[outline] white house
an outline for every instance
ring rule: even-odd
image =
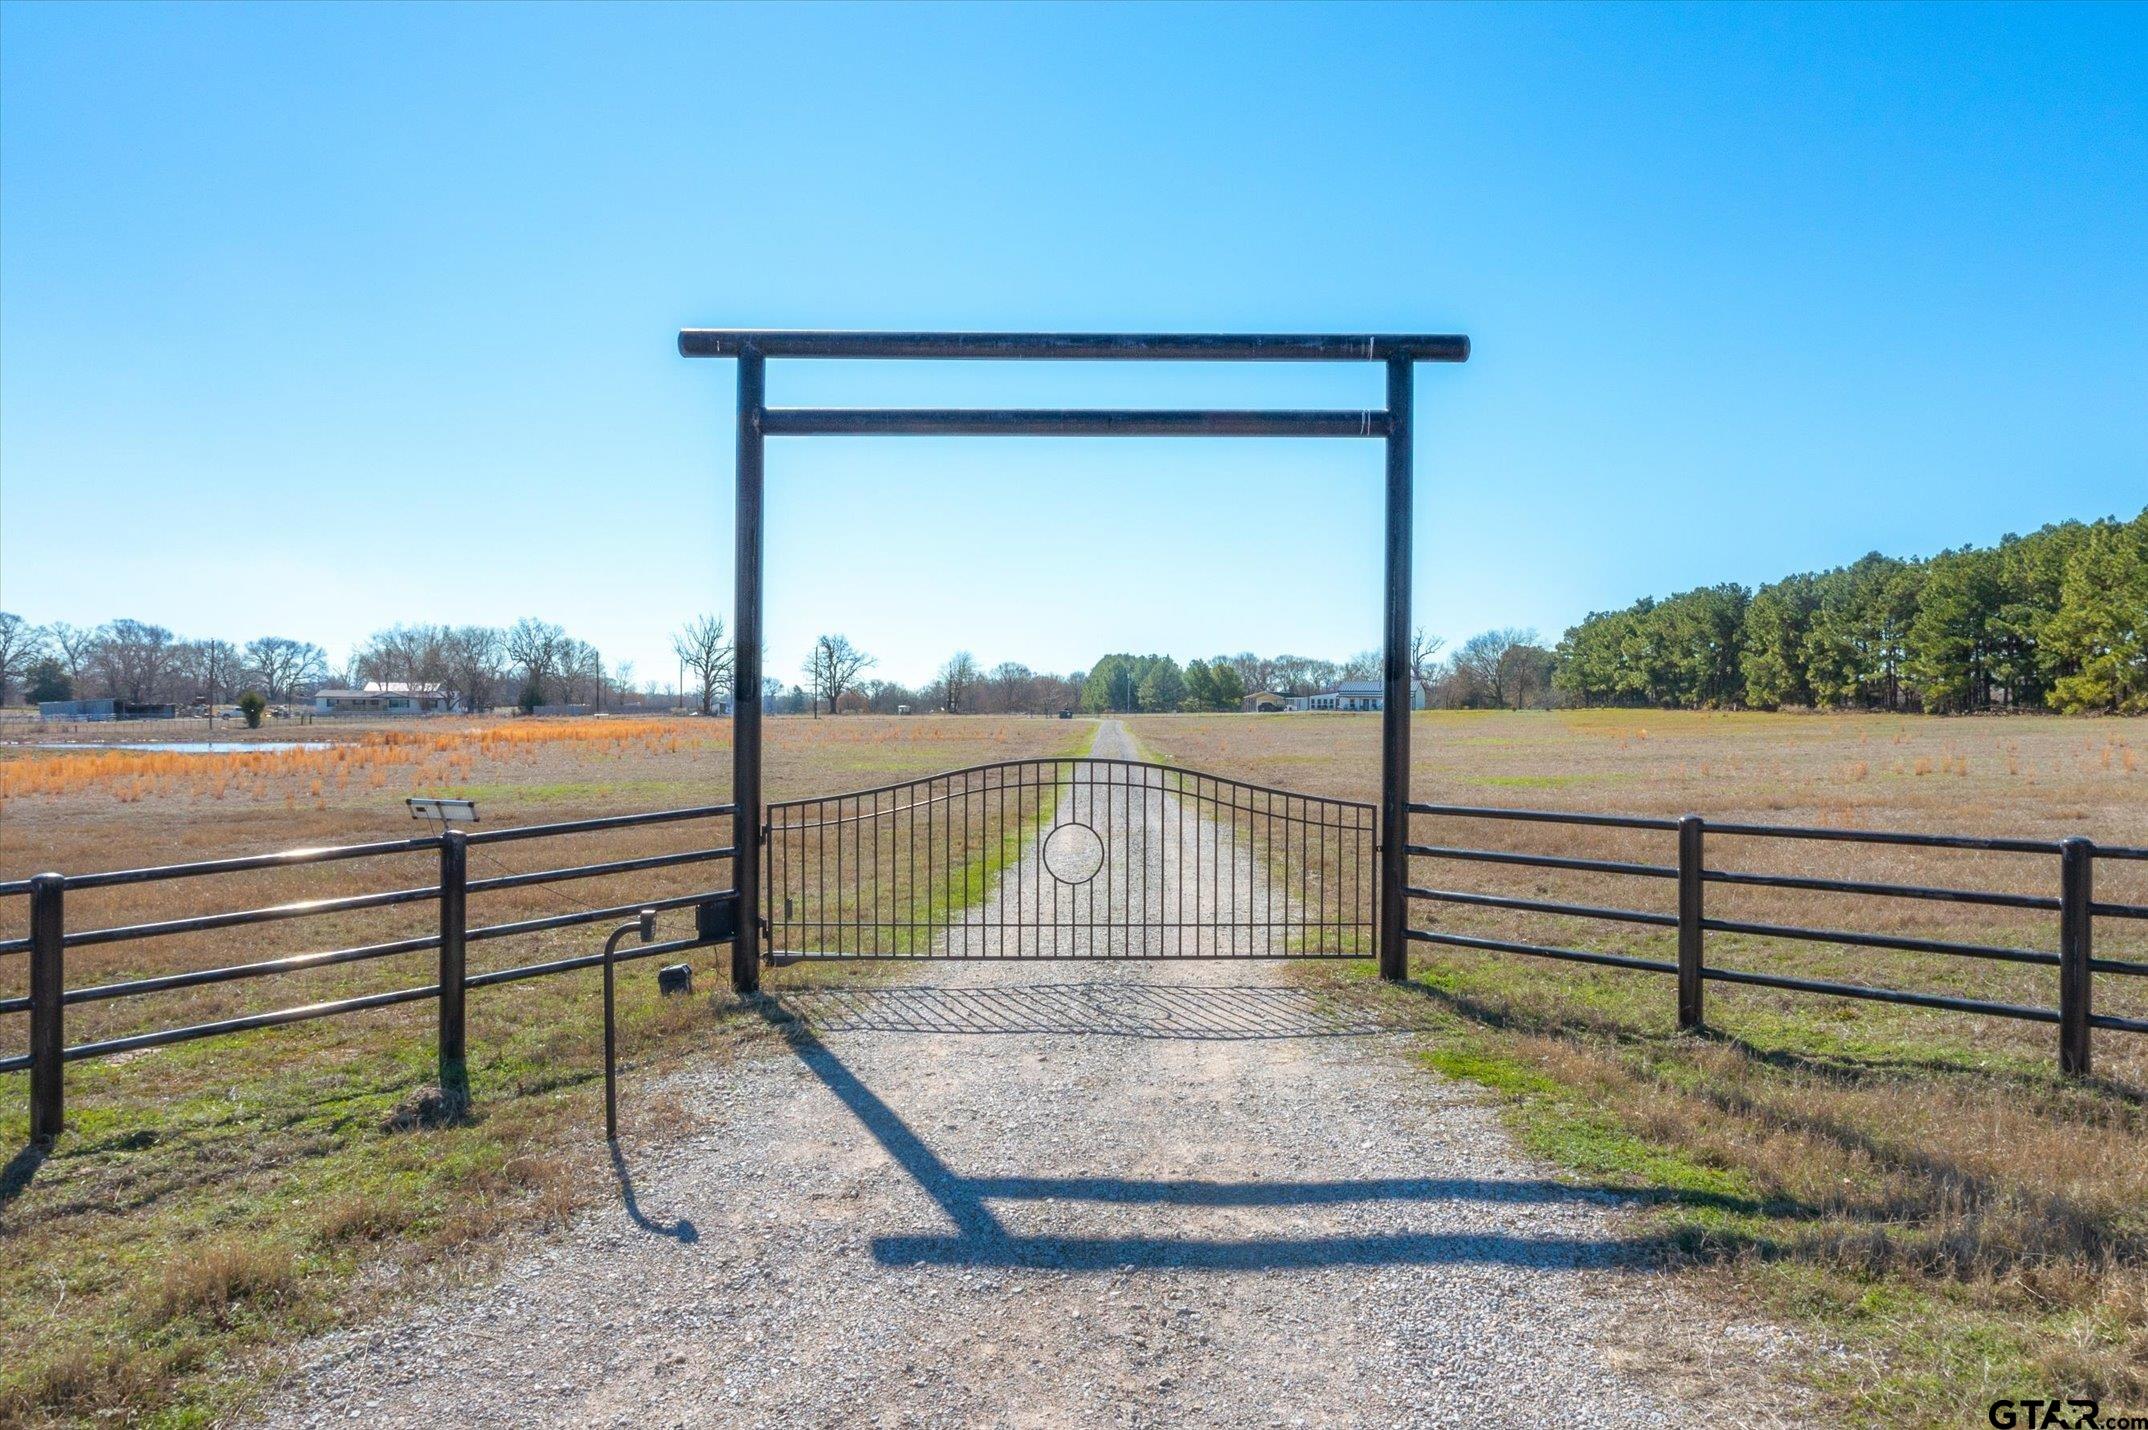
[[[369,682],[361,689],[324,688],[315,692],[313,699],[315,713],[322,714],[416,715],[446,713],[454,707],[449,696],[437,686],[399,682]]]
[[[1375,680],[1344,680],[1309,695],[1288,697],[1287,708],[1292,711],[1331,711],[1376,712],[1384,708],[1384,695],[1382,682]],[[1412,709],[1424,709],[1424,699],[1421,687],[1413,681],[1410,686],[1410,704]]]

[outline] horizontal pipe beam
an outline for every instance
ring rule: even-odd
[[[438,886],[424,886],[365,894],[318,899],[131,925],[90,929],[66,935],[65,946],[77,947],[150,938],[397,905],[436,899],[440,892]]]
[[[767,358],[875,359],[1094,360],[1291,361],[1384,361],[1395,359],[1434,362],[1464,362],[1470,355],[1470,339],[1462,335],[1408,334],[1369,335],[1207,334],[951,333],[686,328],[679,333],[678,349],[685,357],[734,357],[749,350]]]
[[[370,960],[436,948],[440,941],[437,934],[375,944],[287,956],[273,959],[83,987],[67,991],[63,1000],[67,1005],[134,996]]]
[[[468,845],[479,845],[724,816],[736,813],[734,804],[688,807],[626,815],[615,815],[537,825],[502,827],[481,831],[469,831],[466,836]]]
[[[1423,857],[1662,878],[1677,878],[1676,867],[1625,862],[1453,847],[1409,844],[1406,851],[1412,857]]]
[[[1929,953],[2035,965],[2058,966],[2061,957],[2056,953],[1858,932],[1707,918],[1700,924],[1704,930],[1766,938],[1800,940],[1850,946]]]
[[[467,882],[466,892],[475,893],[567,881],[733,858],[736,851],[731,845],[713,848],[488,877]]]
[[[853,409],[769,408],[762,413],[761,429],[764,436],[869,435],[1128,437],[1196,436],[1386,438],[1391,423],[1383,411],[1328,411],[993,409]]]
[[[1411,886],[1405,890],[1407,898],[1547,914],[1628,922],[1665,927],[1676,927],[1680,921],[1675,915],[1624,909],[1570,904],[1508,896]]]
[[[1476,818],[1652,830],[1677,831],[1677,819],[1647,817],[1589,814],[1576,812],[1448,805],[1412,802],[1408,807],[1411,813],[1460,818]]]
[[[465,936],[466,943],[587,924],[610,918],[629,918],[645,908],[663,910],[686,907],[718,897],[723,891],[709,891],[653,900],[646,900],[604,908],[592,908],[570,913],[542,917],[502,924],[469,928]]]
[[[1705,826],[1710,835],[1882,844],[1992,852],[2055,854],[2061,851],[2059,841],[1888,831],[1719,822],[1711,821]],[[1676,819],[1579,813],[1581,812],[1412,803],[1410,812],[1450,817],[1527,821],[1643,829],[1675,830],[1679,825]],[[2117,851],[2098,848],[2098,858],[2107,854],[2140,856],[2148,855],[2148,850]]]
[[[547,975],[600,966],[605,958],[599,953],[573,956],[543,963],[513,967],[470,976],[465,979],[465,988],[476,989]],[[613,955],[613,962],[620,963],[713,946],[714,942],[692,937],[645,945],[630,945]]]
[[[1901,831],[1886,831],[1708,822],[1708,835],[1717,835],[1899,845],[1919,847],[2031,854],[2058,854],[2061,848],[2059,841],[1935,834]]]
[[[2060,1015],[2054,1010],[1987,1001],[1848,984],[1831,981],[1763,974],[1709,967],[1702,971],[1707,980],[1818,994],[2057,1024]]]
[[[64,1059],[70,1062],[251,1030],[278,1026],[438,997],[437,984],[314,1004],[72,1046],[65,1050]]]
[[[1701,875],[1706,882],[1744,886],[1905,898],[2035,910],[2058,910],[2061,902],[2055,897],[1821,878],[1709,869]]]
[[[258,870],[424,851],[438,848],[441,839],[437,834],[352,845],[293,849],[267,854],[170,865],[98,872],[67,877],[67,889],[76,890],[160,881],[169,879]]]
[[[1583,963],[1641,971],[1675,974],[1677,970],[1675,963],[1606,953],[1536,945],[1410,928],[1407,933],[1409,940],[1442,946],[1509,953],[1561,961]]]

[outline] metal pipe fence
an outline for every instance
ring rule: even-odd
[[[421,1001],[437,1005],[439,1080],[446,1098],[466,1098],[465,1035],[467,990],[599,966],[602,955],[586,955],[470,974],[465,963],[467,946],[475,942],[614,920],[644,910],[697,909],[696,935],[628,951],[619,958],[640,958],[732,941],[736,898],[730,887],[499,923],[471,925],[468,895],[732,860],[736,842],[661,854],[575,864],[477,879],[468,877],[469,848],[662,824],[735,820],[735,805],[722,804],[469,832],[455,829],[411,838],[83,874],[48,873],[0,884],[0,900],[27,897],[28,935],[0,941],[0,955],[28,954],[28,994],[0,999],[0,1015],[28,1014],[27,1050],[0,1058],[0,1072],[30,1071],[30,1136],[40,1141],[58,1134],[64,1120],[64,1068],[67,1063]],[[272,904],[169,919],[69,929],[66,896],[80,891],[428,852],[437,853],[440,873],[431,884],[361,894]],[[439,909],[436,933],[75,987],[67,985],[67,951],[326,915],[430,902]],[[65,1038],[68,1007],[365,962],[428,950],[438,952],[435,978],[424,984],[69,1044]]]
[[[1676,863],[1660,864],[1407,842],[1405,856],[1444,862],[1480,863],[1676,881],[1677,909],[1671,913],[1408,884],[1404,896],[1412,901],[1641,924],[1677,931],[1677,957],[1667,960],[1411,927],[1408,940],[1434,946],[1490,951],[1669,975],[1678,981],[1678,1027],[1691,1031],[1704,1027],[1704,988],[1709,981],[1903,1005],[2056,1025],[2059,1067],[2067,1077],[2090,1074],[2092,1030],[2148,1032],[2148,1020],[2094,1012],[2095,975],[2148,976],[2148,962],[2099,958],[2094,955],[2096,919],[2148,920],[2148,905],[2098,900],[2094,893],[2096,863],[2148,861],[2148,848],[2098,844],[2081,837],[2045,840],[1705,821],[1698,814],[1671,819],[1412,802],[1411,816],[1589,827],[1676,834]],[[2055,1007],[1713,966],[1705,955],[1710,934],[1898,951],[2058,969]],[[2055,892],[2050,895],[1714,867],[1707,861],[1707,839],[1809,841],[2048,857],[2057,860]],[[2057,914],[2057,951],[1869,931],[1711,916],[1706,895],[1711,886],[1906,900]]]

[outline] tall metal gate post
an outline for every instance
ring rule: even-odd
[[[443,1101],[457,1111],[469,1100],[466,1061],[466,1022],[467,834],[451,828],[442,837],[439,866],[438,1035],[438,1079]]]
[[[29,974],[31,1083],[30,1136],[34,1142],[49,1142],[64,1129],[64,877],[55,872],[35,876],[31,882],[31,945]]]
[[[2064,1076],[2086,1077],[2091,1072],[2092,940],[2094,843],[2084,837],[2070,837],[2061,842],[2060,1017],[2060,1066]]]
[[[764,359],[758,351],[746,347],[737,356],[737,420],[735,551],[733,779],[734,826],[732,867],[737,905],[737,930],[732,946],[732,986],[741,995],[757,992],[761,937],[760,910],[762,803],[762,649],[764,438],[765,380]]]
[[[1404,357],[1387,361],[1386,405],[1390,423],[1386,439],[1385,578],[1385,614],[1383,684],[1379,965],[1382,978],[1400,982],[1407,974],[1407,895],[1410,759],[1410,671],[1413,490],[1413,363]]]

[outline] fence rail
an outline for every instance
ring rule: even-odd
[[[470,975],[465,964],[469,944],[633,917],[643,910],[697,909],[696,937],[633,948],[619,957],[634,958],[735,941],[741,913],[732,886],[488,924],[469,922],[468,895],[734,860],[739,854],[735,805],[723,804],[173,864],[0,882],[0,898],[28,901],[27,935],[0,940],[0,956],[28,955],[28,994],[0,999],[0,1016],[28,1014],[27,1051],[0,1058],[0,1072],[30,1070],[31,1136],[49,1138],[62,1126],[66,1063],[428,1000],[437,1006],[440,1078],[449,1097],[466,1096],[464,998],[469,990],[599,966],[601,954],[579,955]],[[1676,931],[1676,958],[1668,959],[1415,927],[1406,929],[1407,943],[1501,953],[1673,976],[1681,1029],[1703,1027],[1705,986],[1711,982],[1944,1010],[2057,1026],[2061,1072],[2087,1076],[2094,1030],[2148,1034],[2148,1020],[2094,1011],[2095,978],[2148,976],[2148,961],[2095,956],[2096,921],[2148,921],[2148,903],[2096,898],[2096,864],[2148,862],[2148,848],[2097,844],[2085,838],[2042,840],[1805,827],[1410,802],[1410,818],[1574,826],[1676,836],[1675,862],[1655,863],[1403,840],[1406,857],[1448,863],[1543,869],[1675,884],[1676,912],[1404,882],[1405,901],[1631,924]],[[375,892],[253,906],[179,918],[68,929],[67,893],[426,852],[440,860],[435,882]],[[67,986],[67,952],[309,917],[427,903],[438,907],[438,930],[408,937],[74,987]],[[428,983],[68,1044],[66,1008],[419,953],[437,953],[437,975]],[[2058,970],[2055,1002],[2046,1006],[1716,966],[1706,957],[1709,934],[1914,953]],[[1710,836],[1719,841],[1812,841],[2052,858],[2058,866],[2051,895],[1718,867],[1707,860]],[[1723,916],[1706,908],[1711,886],[1890,899],[2057,915],[2057,950]],[[469,847],[698,820],[730,822],[730,843],[470,879]]]
[[[1676,914],[1412,885],[1404,890],[1411,904],[1429,902],[1632,923],[1677,930],[1676,961],[1414,928],[1406,933],[1411,942],[1592,964],[1674,976],[1678,982],[1678,1025],[1687,1031],[1704,1026],[1704,986],[1711,981],[2053,1024],[2059,1028],[2059,1068],[2071,1077],[2090,1073],[2092,1029],[2148,1033],[2148,1021],[2093,1012],[2094,975],[2148,976],[2148,963],[2094,957],[2096,919],[2148,920],[2148,905],[2100,901],[2093,896],[2097,861],[2148,861],[2148,848],[2097,845],[2085,837],[2045,840],[1705,821],[1695,814],[1673,819],[1411,802],[1408,814],[1446,820],[1484,820],[1676,833],[1677,863],[1669,865],[1406,842],[1408,857],[1677,881]],[[1942,955],[2059,970],[2056,1006],[2033,1005],[1712,966],[1705,957],[1708,933]],[[1713,868],[1704,857],[1708,836],[1741,840],[1814,841],[2056,857],[2056,893],[2048,895]],[[1926,901],[2058,914],[2058,951],[1709,916],[1704,895],[1710,885]]]
[[[64,1064],[212,1037],[425,1001],[437,1004],[440,1086],[452,1100],[466,1096],[464,995],[470,990],[598,966],[603,955],[593,954],[470,974],[464,964],[469,943],[632,917],[642,910],[697,909],[695,937],[639,947],[617,957],[644,958],[732,940],[736,897],[730,887],[499,923],[471,925],[468,895],[729,860],[736,854],[735,840],[722,845],[470,879],[467,854],[477,846],[692,821],[734,821],[735,806],[722,804],[469,832],[458,830],[394,840],[72,875],[54,873],[0,883],[0,900],[27,896],[29,933],[0,942],[0,955],[29,955],[29,992],[0,1000],[0,1015],[29,1014],[27,1052],[0,1058],[0,1073],[29,1069],[31,1136],[42,1140],[57,1134],[64,1119]],[[353,895],[287,902],[170,919],[69,930],[65,922],[68,892],[429,852],[437,852],[440,875],[431,884]],[[326,915],[430,902],[438,906],[438,930],[429,934],[173,973],[67,987],[66,951]],[[437,951],[437,975],[430,983],[71,1044],[65,1041],[67,1007],[425,952]]]

